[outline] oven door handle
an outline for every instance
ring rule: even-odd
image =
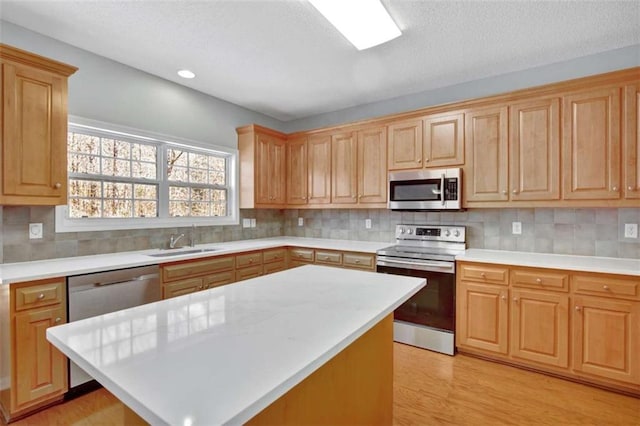
[[[444,262],[422,261],[416,262],[412,261],[400,260],[395,259],[391,260],[382,259],[378,258],[377,262],[377,266],[397,267],[402,268],[409,267],[409,269],[413,269],[429,271],[451,273],[455,273],[455,263],[451,262]]]
[[[445,175],[443,172],[441,175],[440,191],[442,206],[444,206],[446,205],[445,196]]]

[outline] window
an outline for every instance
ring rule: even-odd
[[[235,193],[235,165],[237,155],[235,151],[221,148],[211,149],[194,143],[190,144],[168,138],[148,135],[138,131],[111,129],[70,122],[68,136],[68,204],[56,211],[56,232],[91,230],[165,227],[198,224],[236,224],[238,215]]]

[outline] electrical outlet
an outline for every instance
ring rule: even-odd
[[[41,223],[30,223],[29,226],[29,239],[42,239],[43,237],[43,224]]]
[[[298,219],[298,226],[300,227],[304,226],[304,218],[300,217]]]
[[[256,220],[257,219],[254,218],[250,219],[250,226],[251,228],[255,228],[256,226]]]
[[[372,226],[371,219],[365,219],[365,228],[367,229],[371,229]]]
[[[512,234],[517,235],[523,234],[522,233],[522,226],[521,222],[512,222]]]
[[[250,228],[251,226],[251,220],[249,218],[246,218],[242,219],[242,227],[245,228]]]
[[[625,224],[624,231],[624,237],[627,238],[638,238],[638,224]]]

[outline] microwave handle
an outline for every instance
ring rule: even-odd
[[[445,206],[446,202],[445,201],[445,186],[444,188],[445,182],[445,175],[443,172],[441,175],[440,191],[442,206]]]

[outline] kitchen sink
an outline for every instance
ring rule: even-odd
[[[205,248],[201,249],[179,250],[174,251],[170,250],[163,251],[159,253],[152,254],[148,254],[148,256],[155,257],[168,257],[185,255],[190,254],[204,253],[208,252],[212,252],[220,250],[219,248]]]

